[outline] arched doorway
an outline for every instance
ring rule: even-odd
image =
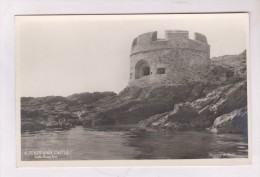
[[[136,63],[135,70],[135,79],[141,78],[141,77],[145,76],[150,75],[150,67],[149,63],[145,60],[143,59],[141,60]]]

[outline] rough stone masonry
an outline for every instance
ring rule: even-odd
[[[171,30],[172,31],[167,30],[165,33],[165,39],[157,39],[157,32],[151,32],[142,34],[133,40],[130,57],[130,75],[129,86],[135,86],[144,87],[156,84],[181,84],[193,81],[198,81],[203,82],[208,74],[209,70],[210,50],[210,46],[207,42],[205,35],[199,33],[195,33],[194,40],[189,38],[189,31]]]

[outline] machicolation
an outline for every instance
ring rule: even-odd
[[[130,66],[130,75],[129,86],[138,86],[142,87],[151,85],[152,84],[168,83],[171,84],[181,84],[186,82],[195,81],[203,81],[208,73],[210,54],[210,47],[207,42],[207,38],[203,34],[195,33],[195,40],[189,39],[189,31],[182,31],[177,30],[173,31],[165,31],[165,39],[157,39],[157,32],[151,32],[139,35],[138,37],[133,40],[130,58],[131,59]]]

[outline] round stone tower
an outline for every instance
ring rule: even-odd
[[[173,84],[180,84],[189,82],[194,81],[203,81],[208,73],[208,69],[210,56],[210,47],[207,42],[207,38],[203,34],[195,33],[195,40],[189,39],[189,31],[181,31],[165,31],[165,39],[157,39],[157,32],[151,32],[140,35],[133,40],[130,58],[131,58],[130,67],[130,76],[129,85],[143,87],[155,84],[160,84],[164,83]]]

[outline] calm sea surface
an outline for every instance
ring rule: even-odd
[[[91,129],[78,126],[69,130],[63,131],[46,130],[35,132],[27,132],[22,134],[22,160],[76,160],[121,159],[186,159],[219,158],[243,158],[248,156],[248,149],[247,140],[244,136],[232,134],[216,134],[205,131],[178,131],[172,132],[168,131],[156,132],[132,132],[129,127],[116,126],[110,127],[101,127],[97,129]]]

